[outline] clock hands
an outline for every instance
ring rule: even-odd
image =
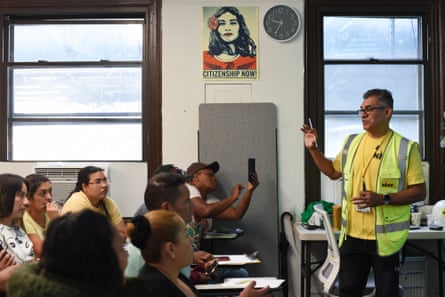
[[[300,25],[300,18],[298,12],[292,7],[285,5],[275,5],[268,10],[264,16],[263,21],[263,25],[266,32],[271,38],[277,41],[284,42],[289,41],[297,35]]]
[[[272,21],[270,22],[277,23],[278,25],[274,33],[276,36],[278,33],[278,32],[283,25],[284,24],[283,20],[278,21],[274,20],[270,20]]]

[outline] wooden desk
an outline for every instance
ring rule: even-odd
[[[301,296],[310,296],[311,280],[311,243],[319,241],[327,241],[327,236],[325,230],[321,229],[309,230],[304,228],[301,224],[298,223],[294,225],[295,230],[296,244],[301,248],[301,260],[300,264],[302,268],[301,279],[300,284]],[[443,296],[442,272],[442,265],[444,265],[444,261],[442,258],[441,242],[445,237],[445,230],[435,231],[428,229],[428,227],[421,227],[420,229],[410,230],[408,234],[408,240],[435,240],[437,245],[437,256],[433,255],[422,248],[414,246],[417,250],[436,260],[438,264],[439,288],[439,296]],[[336,234],[338,237],[339,233],[337,230]]]

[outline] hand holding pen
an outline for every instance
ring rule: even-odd
[[[367,191],[365,182],[363,180],[362,185],[362,191],[360,191],[359,196],[352,199],[352,203],[356,205],[356,211],[365,212],[370,212],[370,207],[372,207],[376,206],[374,202],[375,201],[374,197],[375,193],[368,191]]]
[[[318,148],[317,137],[317,132],[315,128],[313,126],[312,122],[310,118],[308,118],[308,124],[303,124],[303,125],[300,130],[304,133],[304,137],[305,145],[308,149]]]

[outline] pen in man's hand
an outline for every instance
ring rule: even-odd
[[[310,129],[313,130],[314,128],[312,123],[311,118],[308,118],[308,124]],[[315,140],[314,144],[315,142],[315,147],[319,148],[318,147],[318,145],[317,140]]]

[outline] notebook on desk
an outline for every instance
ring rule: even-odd
[[[229,255],[213,255],[217,260],[219,266],[237,266],[241,265],[250,264],[261,263],[261,260],[256,257],[256,253],[253,257],[251,254],[231,254]]]
[[[238,289],[242,289],[246,287],[252,280],[256,282],[255,288],[262,288],[268,286],[272,289],[281,287],[280,286],[284,283],[285,279],[279,279],[275,277],[248,277],[244,278],[226,278],[223,283],[213,284],[199,284],[194,286],[199,290],[217,290]]]

